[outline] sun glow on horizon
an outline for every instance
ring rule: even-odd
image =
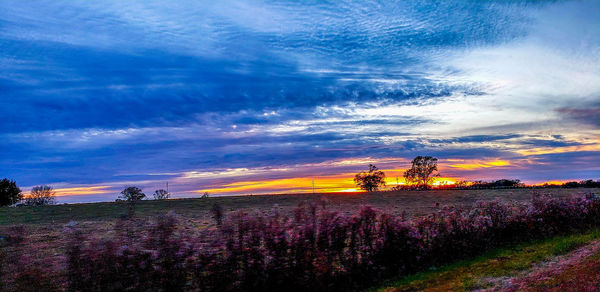
[[[81,195],[104,194],[111,193],[110,186],[92,186],[88,187],[76,187],[62,188],[58,188],[52,189],[58,197],[62,196]],[[22,193],[26,197],[30,196],[31,192],[30,191],[26,191]]]
[[[289,178],[266,180],[259,180],[239,181],[212,188],[207,188],[193,191],[202,195],[203,192],[222,194],[244,194],[253,193],[257,194],[276,193],[309,193],[313,191],[313,181],[314,183],[314,191],[318,193],[351,192],[362,192],[362,190],[358,189],[354,181],[354,173],[342,173],[342,174],[312,177],[305,177]],[[380,190],[388,190],[398,186],[412,185],[407,183],[402,174],[404,170],[398,169],[382,169],[387,175],[385,179],[386,186]],[[460,179],[452,177],[434,177],[431,186],[436,187],[454,185]]]

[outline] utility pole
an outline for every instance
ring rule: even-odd
[[[314,180],[312,180],[313,194],[314,196],[315,192],[315,185]]]
[[[168,188],[168,180],[166,183],[166,189],[167,193],[169,193]]]

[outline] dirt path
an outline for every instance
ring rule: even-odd
[[[567,254],[536,264],[531,268],[512,277],[502,277],[486,278],[485,281],[492,284],[492,287],[481,291],[545,291],[558,289],[558,291],[563,291],[565,283],[570,291],[599,291],[600,287],[596,286],[595,282],[577,282],[571,275],[567,282],[563,281],[564,276],[574,272],[580,275],[591,274],[593,278],[600,278],[600,275],[594,276],[599,273],[598,266],[600,260],[596,259],[600,254],[600,240],[596,240]],[[589,268],[582,274],[580,270],[586,269]]]

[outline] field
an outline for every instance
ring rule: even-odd
[[[556,198],[593,193],[599,194],[600,189],[546,189],[542,190],[520,189],[499,190],[473,190],[415,191],[368,193],[277,195],[202,198],[155,201],[143,201],[137,205],[134,218],[127,219],[127,231],[135,238],[140,238],[152,227],[158,216],[170,212],[178,221],[180,232],[190,236],[216,229],[215,222],[210,211],[214,204],[222,205],[226,218],[238,211],[248,212],[251,217],[270,216],[274,211],[291,217],[298,205],[313,203],[348,217],[358,215],[362,206],[368,205],[394,216],[411,218],[438,212],[442,206],[456,206],[463,210],[468,210],[478,202],[487,202],[495,200],[510,202],[529,202],[535,193],[541,193]],[[5,248],[3,255],[9,258],[15,253],[42,260],[55,270],[64,269],[68,229],[76,228],[87,238],[114,238],[124,220],[128,205],[122,203],[107,202],[103,203],[60,205],[29,208],[0,208],[0,240],[7,238],[19,228],[21,245]],[[484,286],[501,285],[502,280],[489,280],[492,276],[500,279],[515,277],[515,273],[530,269],[535,265],[570,252],[582,246],[590,246],[591,252],[580,262],[597,267],[598,248],[593,245],[599,236],[597,232],[581,233],[531,242],[509,249],[494,250],[478,258],[465,262],[461,262],[432,273],[418,274],[389,282],[380,289],[402,291],[452,288],[461,289],[482,288],[482,282],[488,281]],[[564,268],[564,273],[555,277],[571,272],[572,268]],[[511,268],[496,264],[505,261]],[[519,275],[525,280],[528,275]]]
[[[269,212],[275,207],[283,213],[290,212],[302,202],[326,202],[329,208],[348,214],[356,213],[360,206],[371,206],[391,214],[400,214],[404,212],[409,216],[429,214],[437,209],[436,204],[443,206],[453,205],[458,206],[468,206],[478,201],[487,201],[496,199],[517,202],[529,201],[533,194],[546,194],[556,197],[562,197],[574,194],[598,193],[600,189],[542,189],[458,190],[408,191],[370,193],[291,194],[281,195],[262,195],[181,199],[158,201],[149,200],[140,202],[136,209],[136,218],[150,218],[172,211],[191,221],[201,224],[212,224],[212,219],[209,211],[213,204],[221,204],[227,212],[243,210],[249,212]],[[14,224],[25,224],[35,228],[45,226],[55,227],[73,220],[82,223],[110,222],[119,219],[121,215],[126,214],[127,206],[123,203],[105,202],[101,203],[75,204],[47,206],[35,208],[0,208],[0,226]]]

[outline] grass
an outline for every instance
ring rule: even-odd
[[[486,288],[485,278],[492,277],[503,277],[513,275],[521,271],[531,268],[533,264],[549,259],[555,256],[565,254],[596,239],[600,238],[600,229],[588,233],[554,237],[550,239],[526,243],[510,247],[495,249],[473,259],[458,262],[436,269],[389,281],[380,287],[370,289],[369,291],[414,291],[418,290],[437,291],[465,291]]]
[[[576,193],[600,192],[599,188],[593,189],[552,189],[542,190],[520,189],[494,190],[444,190],[422,191],[407,191],[372,193],[289,194],[285,195],[264,195],[183,199],[156,201],[151,200],[139,202],[135,213],[140,218],[151,217],[171,211],[191,219],[205,221],[212,221],[209,211],[213,204],[217,203],[222,205],[226,212],[243,209],[253,212],[257,210],[264,212],[270,211],[275,205],[283,212],[290,211],[303,201],[318,200],[326,200],[330,208],[340,212],[353,213],[357,211],[357,206],[364,205],[369,205],[392,214],[397,214],[405,212],[409,215],[431,214],[435,209],[436,202],[442,205],[469,205],[479,200],[504,199],[514,201],[529,201],[533,192],[541,192],[550,194],[554,196],[564,196]],[[0,225],[25,224],[50,224],[65,223],[72,220],[79,221],[108,221],[117,219],[126,212],[127,207],[124,203],[104,202],[100,203],[76,204],[18,208],[0,207]]]
[[[437,210],[436,205],[448,205],[467,206],[481,200],[504,199],[508,201],[529,201],[534,192],[542,192],[556,197],[581,193],[598,192],[599,189],[563,189],[541,190],[515,189],[517,190],[487,190],[392,192],[376,193],[365,193],[244,196],[234,197],[215,197],[199,199],[181,199],[157,201],[143,201],[137,204],[135,221],[141,224],[133,231],[145,232],[147,219],[172,211],[176,213],[182,228],[188,232],[194,232],[215,226],[209,210],[216,203],[221,204],[226,213],[237,210],[245,210],[251,213],[266,213],[277,207],[282,214],[289,214],[299,203],[312,200],[327,201],[327,209],[345,213],[356,213],[360,205],[370,205],[387,213],[396,214],[405,212],[409,215],[429,214]],[[533,242],[519,246],[491,251],[475,259],[460,262],[390,282],[380,288],[391,287],[400,291],[429,289],[434,290],[466,290],[484,286],[483,277],[502,277],[530,267],[532,263],[538,262],[554,255],[566,253],[600,236],[600,232],[560,237],[545,241]],[[127,203],[104,202],[100,203],[79,204],[16,208],[0,208],[0,237],[10,233],[10,225],[25,225],[25,242],[36,243],[22,246],[24,254],[35,255],[36,258],[62,260],[65,245],[64,224],[72,220],[77,222],[78,229],[85,233],[101,238],[109,238],[115,234],[115,225],[120,223],[119,217],[127,213]]]

